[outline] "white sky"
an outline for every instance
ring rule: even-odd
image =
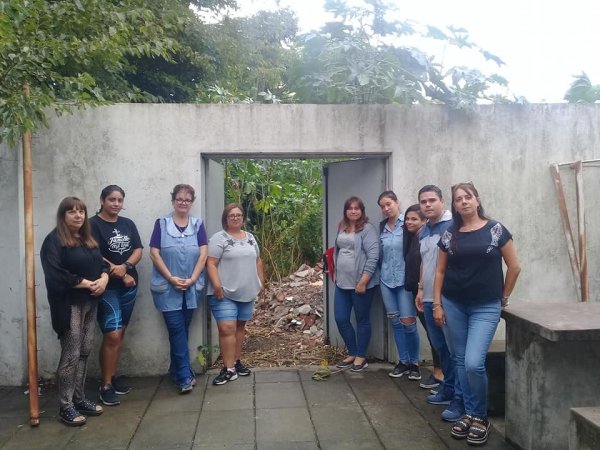
[[[409,1],[393,0],[400,10],[401,19],[413,19],[424,25],[463,27],[467,29],[472,41],[484,49],[500,57],[507,64],[503,68],[487,65],[480,66],[485,73],[496,72],[508,79],[511,91],[516,95],[525,96],[529,102],[561,102],[575,75],[585,71],[593,84],[600,84],[600,59],[597,48],[600,41],[600,4],[590,0],[504,0],[500,1],[478,0],[449,0]],[[321,6],[324,0],[237,0],[243,11],[253,12],[259,9],[273,9],[278,4],[296,11],[302,32],[317,28],[328,19]],[[467,60],[461,63],[477,68],[481,59]]]

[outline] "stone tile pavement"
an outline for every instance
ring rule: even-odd
[[[328,449],[463,449],[468,447],[466,442],[453,440],[449,434],[449,424],[441,421],[439,415],[444,407],[425,404],[426,391],[418,387],[418,383],[405,378],[393,379],[387,375],[392,366],[388,364],[373,364],[361,373],[342,372],[334,374],[325,381],[313,381],[311,376],[315,368],[273,369],[256,369],[253,374],[221,386],[214,386],[210,383],[217,372],[212,371],[198,379],[198,384],[192,393],[180,396],[166,377],[131,378],[126,381],[133,387],[132,393],[121,397],[122,405],[106,408],[102,417],[89,417],[86,426],[75,428],[68,427],[58,422],[56,392],[50,391],[41,398],[40,426],[35,428],[29,426],[28,401],[21,388],[0,388],[0,448],[5,449],[222,449]],[[498,429],[493,429],[487,449],[509,449]],[[96,398],[96,383],[89,382],[89,398]],[[503,419],[492,419],[493,424],[502,430]]]

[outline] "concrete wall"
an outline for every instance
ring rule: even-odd
[[[1,269],[0,282],[0,385],[10,385],[19,384],[26,378],[27,368],[25,313],[24,257],[23,250],[24,245],[22,213],[20,189],[22,185],[20,176],[21,168],[18,151],[0,145],[0,216],[4,231],[0,236],[0,265]]]
[[[35,239],[38,252],[45,235],[53,228],[56,206],[65,195],[78,195],[96,210],[101,187],[113,183],[121,185],[127,193],[124,214],[136,221],[146,247],[155,218],[170,210],[169,192],[175,183],[188,182],[200,190],[204,180],[202,156],[263,156],[390,155],[393,185],[404,207],[415,202],[417,189],[427,183],[437,184],[449,193],[450,184],[471,179],[478,188],[487,211],[512,230],[524,268],[512,301],[557,302],[577,301],[549,167],[552,162],[600,158],[600,105],[517,105],[483,106],[470,113],[451,111],[442,106],[399,107],[395,106],[233,105],[120,105],[83,111],[50,120],[50,129],[41,130],[34,138]],[[0,277],[0,384],[18,384],[25,379],[23,273],[22,236],[19,207],[22,198],[16,187],[19,174],[16,152],[3,149],[0,155],[0,217],[7,230],[0,238],[4,276]],[[125,373],[142,375],[167,371],[168,339],[160,314],[154,309],[148,286],[150,267],[147,247],[141,265],[140,292],[121,365]],[[596,167],[585,171],[592,299],[599,301],[598,243],[597,227],[600,222],[597,191],[600,177]],[[54,374],[59,348],[50,324],[41,268],[37,259],[39,358],[41,376]],[[204,311],[196,314],[191,342],[201,344]],[[202,201],[194,206],[194,213],[203,215]],[[99,370],[94,357],[91,374]]]

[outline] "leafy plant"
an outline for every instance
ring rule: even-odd
[[[574,77],[575,79],[563,98],[570,103],[594,103],[600,101],[600,85],[592,85],[592,84],[589,78],[584,72],[579,75]]]
[[[314,264],[320,259],[322,248],[322,160],[256,160],[247,159],[243,160],[225,160],[226,194],[228,202],[240,203],[246,210],[247,222],[246,226],[259,240],[267,278],[278,280],[287,275],[303,263]]]
[[[414,22],[395,20],[393,7],[381,0],[365,0],[357,6],[351,6],[343,0],[327,0],[324,8],[334,15],[335,20],[326,24],[319,30],[306,34],[299,43],[302,57],[298,65],[291,69],[289,85],[294,87],[300,102],[313,103],[400,103],[407,104],[429,102],[444,103],[458,109],[467,108],[481,100],[496,101],[506,101],[493,92],[493,87],[505,87],[508,82],[497,74],[487,75],[475,69],[457,66],[446,67],[434,57],[408,44],[406,37],[419,37],[423,39],[442,41],[446,47],[451,47],[479,52],[483,59],[501,66],[504,62],[498,57],[472,43],[465,29],[450,27],[444,30],[434,27],[420,27]]]

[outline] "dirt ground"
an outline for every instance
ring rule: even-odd
[[[314,267],[303,265],[295,272],[277,283],[273,283],[264,290],[256,301],[254,319],[247,324],[247,334],[244,344],[243,361],[251,367],[289,367],[321,364],[325,361],[331,365],[343,355],[343,350],[324,344],[323,295],[323,277],[322,266],[319,264]],[[220,365],[218,360],[214,366]]]

